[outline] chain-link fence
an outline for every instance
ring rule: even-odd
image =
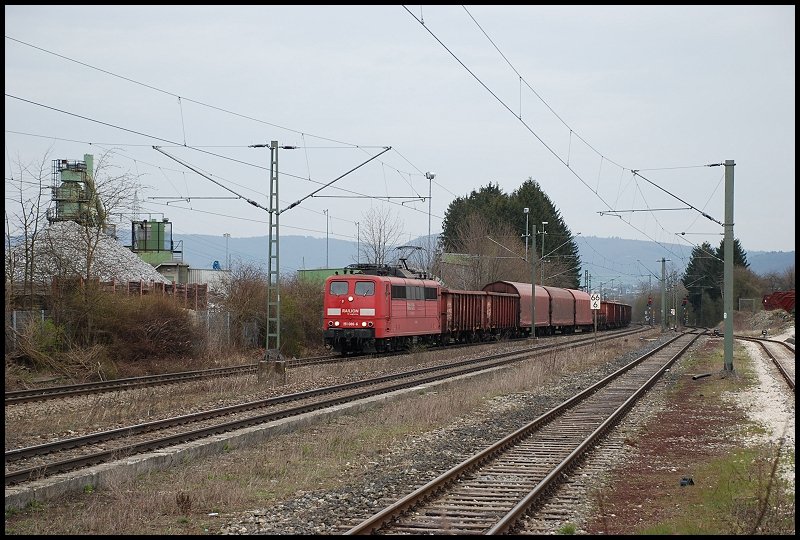
[[[747,311],[753,313],[758,312],[761,308],[761,301],[753,298],[739,298],[739,302],[738,311]]]
[[[5,353],[17,350],[18,340],[18,336],[33,324],[37,324],[43,327],[46,320],[49,320],[49,313],[45,310],[14,310],[10,311],[6,311],[5,324],[6,331],[5,348]]]
[[[235,347],[259,347],[259,329],[257,321],[236,321],[229,311],[191,311],[195,325],[206,329],[207,347],[213,350]]]

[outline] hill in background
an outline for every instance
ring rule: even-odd
[[[600,280],[614,278],[616,285],[632,286],[651,280],[654,285],[661,276],[661,258],[668,259],[665,265],[668,271],[674,267],[682,276],[694,246],[688,244],[659,244],[654,242],[624,239],[615,237],[607,238],[587,236],[577,236],[576,241],[579,249],[583,270],[589,270],[594,285]],[[279,269],[282,275],[294,274],[298,269],[336,268],[343,267],[357,262],[357,242],[304,236],[287,235],[280,238]],[[211,268],[216,260],[222,268],[227,268],[226,249],[226,240],[223,236],[200,235],[176,235],[173,239],[175,243],[182,242],[183,260],[193,268]],[[268,236],[227,238],[227,254],[233,267],[242,264],[254,265],[266,269],[268,252]],[[756,274],[763,275],[772,272],[781,273],[795,265],[795,251],[785,252],[749,251],[744,247],[751,270]],[[405,244],[426,246],[426,237],[421,237]],[[647,268],[654,274],[650,278]]]

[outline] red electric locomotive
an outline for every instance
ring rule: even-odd
[[[441,324],[439,304],[441,289],[437,281],[421,278],[417,274],[401,268],[383,267],[372,265],[358,265],[352,271],[361,273],[345,273],[327,277],[325,284],[323,323],[325,346],[339,353],[362,352],[379,352],[403,349],[417,343],[436,343],[441,337]]]
[[[782,309],[790,313],[794,313],[795,309],[795,290],[790,290],[786,291],[777,291],[768,295],[764,295],[762,301],[764,310],[769,310]]]

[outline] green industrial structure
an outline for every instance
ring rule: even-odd
[[[101,202],[96,192],[93,176],[93,155],[85,154],[84,161],[52,160],[52,205],[47,212],[47,218],[49,222],[73,221],[83,225],[95,226],[104,223],[106,216]]]
[[[189,265],[183,262],[182,240],[175,244],[172,235],[172,225],[166,217],[161,220],[152,219],[132,222],[131,236],[132,240],[131,251],[135,253],[144,261],[152,265],[163,275],[175,283],[184,284],[188,282]]]
[[[46,217],[50,223],[72,221],[86,227],[99,228],[109,236],[116,237],[116,225],[107,222],[107,215],[96,189],[93,165],[93,155],[85,154],[83,161],[60,159],[52,161],[52,190],[51,205],[47,210]]]

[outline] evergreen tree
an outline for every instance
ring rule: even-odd
[[[528,208],[528,235],[536,235],[536,251],[530,255],[537,257],[537,284],[544,276],[544,284],[561,287],[576,288],[580,287],[580,265],[579,250],[572,234],[555,206],[533,178],[528,178],[510,195],[505,194],[498,185],[490,184],[470,193],[468,197],[459,197],[452,202],[445,213],[441,243],[443,251],[450,252],[475,253],[482,239],[474,239],[475,245],[470,246],[461,233],[467,228],[469,216],[479,215],[485,219],[490,231],[520,231],[518,236],[514,234],[510,237],[501,237],[494,239],[508,248],[519,244],[520,239],[525,243],[526,217],[523,208]],[[542,253],[542,221],[549,222],[545,228],[545,252]],[[528,237],[528,245],[532,246],[534,238]]]
[[[742,267],[749,268],[749,264],[747,261],[747,257],[738,239],[734,239],[733,246],[733,253],[734,259],[733,261],[734,267]],[[724,260],[724,239],[722,239],[716,251],[716,255],[719,259]]]
[[[541,222],[546,221],[544,241],[539,233],[536,238],[536,248],[541,266],[539,276],[544,276],[544,283],[537,276],[537,282],[545,285],[570,288],[579,288],[581,276],[579,250],[574,238],[558,210],[547,195],[542,191],[538,183],[529,177],[524,183],[511,194],[509,206],[512,210],[512,216],[516,215],[520,230],[525,231],[525,219],[523,208],[529,207],[529,226],[531,235],[542,228]]]
[[[698,325],[705,326],[716,324],[722,318],[723,310],[722,293],[724,285],[724,240],[722,240],[719,247],[715,249],[707,241],[693,249],[690,260],[683,277],[682,282],[688,291],[688,298],[693,310],[698,316]],[[745,253],[738,239],[734,239],[734,258],[733,263],[735,274],[739,276],[739,288],[736,284],[738,279],[734,279],[734,306],[738,299],[737,290],[752,295],[750,286],[744,287],[747,281],[744,276],[749,275],[748,264]],[[747,271],[736,273],[737,267]]]
[[[473,190],[468,197],[458,197],[451,202],[445,214],[443,221],[443,229],[440,241],[445,252],[456,250],[456,245],[460,230],[471,215],[479,215],[484,217],[491,226],[501,222],[506,212],[507,197],[498,185],[494,185],[490,182],[488,186],[479,188],[477,192]]]
[[[718,321],[707,318],[717,309],[711,309],[721,302],[723,263],[716,255],[710,243],[705,242],[692,250],[690,261],[683,276],[682,281],[688,292],[688,299],[695,314],[699,314],[698,325],[714,324]]]

